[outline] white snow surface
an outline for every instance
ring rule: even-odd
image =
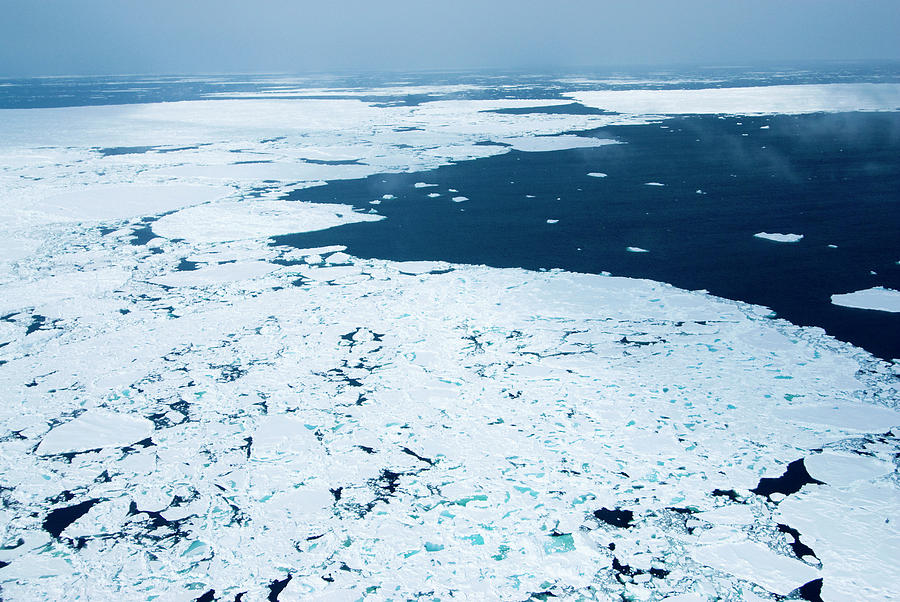
[[[900,291],[879,286],[849,293],[839,294],[835,294],[831,296],[831,302],[836,305],[854,308],[891,312],[900,312]]]

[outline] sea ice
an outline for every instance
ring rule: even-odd
[[[572,92],[563,94],[586,106],[622,113],[649,115],[714,114],[749,115],[774,114],[797,114],[821,112],[866,111],[894,111],[900,109],[900,83],[853,83],[849,84],[814,84],[727,88],[648,90],[615,90]]]
[[[690,555],[699,562],[757,584],[774,593],[783,596],[818,577],[818,572],[812,567],[798,560],[774,553],[768,548],[757,543],[747,541],[739,543],[728,543],[695,548]]]
[[[345,224],[381,220],[384,216],[355,212],[350,205],[308,203],[296,201],[245,201],[241,202],[225,202],[188,208],[163,217],[153,224],[153,230],[157,235],[172,239],[182,239],[198,242],[210,243],[270,237],[275,235],[322,230]]]
[[[567,134],[554,136],[538,136],[503,138],[496,140],[516,150],[527,152],[541,152],[567,150],[579,148],[587,148],[598,147],[611,144],[619,144],[616,140]]]
[[[792,234],[774,233],[760,232],[753,235],[756,236],[755,237],[781,243],[792,243],[797,242],[805,236],[801,234]]]
[[[836,305],[853,308],[892,312],[900,312],[900,291],[879,286],[868,289],[842,294],[833,294],[831,297],[831,302]]]
[[[122,447],[139,441],[149,436],[153,430],[153,423],[145,418],[131,414],[117,413],[104,410],[89,410],[75,419],[55,427],[42,437],[36,451],[40,455],[50,455],[83,451],[108,447]]]
[[[32,205],[30,209],[46,214],[49,219],[57,219],[69,221],[113,221],[142,216],[158,214],[218,199],[234,193],[235,189],[223,186],[207,186],[186,184],[168,185],[100,185],[75,188],[69,191],[49,196]]]

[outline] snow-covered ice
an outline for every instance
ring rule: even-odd
[[[754,235],[754,237],[781,243],[792,243],[800,241],[805,236],[801,234],[787,233],[775,233],[759,232]]]
[[[266,599],[275,582],[285,582],[282,599],[412,598],[426,591],[439,598],[522,599],[548,591],[561,598],[698,600],[716,597],[769,600],[822,577],[824,599],[891,599],[900,576],[889,559],[900,541],[895,460],[900,449],[895,368],[821,332],[771,318],[770,310],[642,279],[417,261],[397,262],[355,257],[342,245],[300,249],[270,244],[274,235],[339,227],[383,218],[345,205],[282,200],[324,180],[405,171],[427,179],[426,169],[515,150],[538,151],[610,143],[574,133],[612,124],[644,123],[639,115],[498,114],[497,109],[554,104],[550,101],[436,101],[414,106],[381,106],[355,99],[299,98],[310,91],[288,85],[271,98],[0,112],[0,262],[0,387],[7,393],[0,411],[0,581],[5,599],[196,599],[212,589],[220,599]],[[797,491],[756,493],[798,465],[809,477]],[[184,150],[104,156],[97,148],[141,145]],[[861,303],[894,301],[897,291],[870,289]],[[157,237],[145,245],[130,244],[133,229],[148,226]],[[242,156],[271,163],[231,165]],[[671,91],[652,91],[662,105]]]
[[[900,312],[900,291],[879,286],[849,293],[839,294],[833,294],[831,297],[831,302],[836,305],[847,307],[873,310],[889,312]]]

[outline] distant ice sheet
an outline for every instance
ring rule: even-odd
[[[606,110],[632,114],[724,114],[743,115],[766,114],[798,114],[820,112],[865,111],[892,111],[900,109],[900,83],[862,83],[858,84],[821,84],[726,88],[651,90],[613,90],[573,92],[563,94],[586,106]]]
[[[788,234],[780,233],[774,233],[761,232],[754,234],[754,237],[782,243],[792,243],[797,242],[802,239],[805,235],[789,233]]]
[[[853,308],[866,309],[890,312],[900,312],[900,291],[882,287],[881,286],[844,294],[835,294],[831,296],[831,302],[836,305]]]

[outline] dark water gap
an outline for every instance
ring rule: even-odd
[[[290,199],[348,203],[364,211],[374,208],[388,219],[277,238],[275,243],[307,247],[342,244],[355,256],[396,260],[434,260],[532,269],[551,268],[654,279],[688,289],[706,289],[715,295],[768,306],[794,324],[820,326],[835,337],[856,344],[883,358],[900,357],[900,314],[831,305],[829,296],[877,286],[900,288],[900,113],[844,113],[795,116],[736,117],[690,116],[652,125],[608,127],[591,134],[627,143],[587,149],[539,153],[515,152],[412,174],[383,174],[297,191]],[[798,243],[778,243],[753,237],[759,231],[804,234]],[[628,253],[628,246],[648,249],[648,253]],[[370,205],[387,193],[397,198]],[[416,182],[433,183],[434,187],[414,188]],[[606,173],[606,178],[589,177],[588,172]],[[467,202],[451,202],[453,196],[466,196]]]

